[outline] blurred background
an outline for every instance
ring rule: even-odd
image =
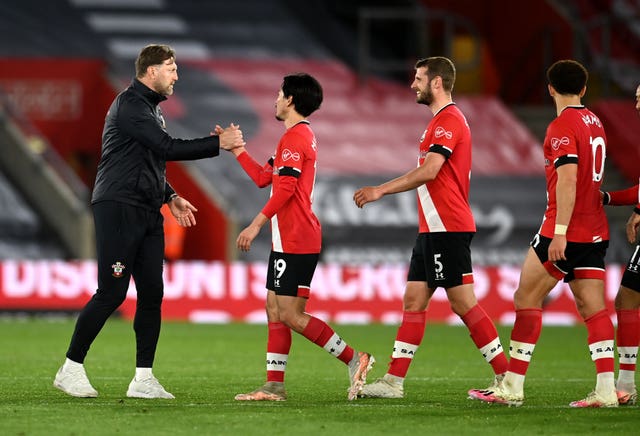
[[[323,252],[314,283],[317,311],[336,322],[394,322],[399,314],[406,268],[418,226],[414,192],[387,197],[360,210],[352,202],[353,191],[364,185],[377,184],[415,167],[417,144],[432,114],[417,103],[410,87],[417,58],[440,55],[452,58],[458,69],[454,98],[470,122],[474,149],[470,199],[479,230],[472,245],[477,291],[494,317],[507,323],[519,268],[530,239],[539,227],[546,202],[541,142],[556,111],[546,89],[545,70],[556,59],[574,58],[591,71],[585,104],[602,119],[609,135],[604,189],[613,190],[639,183],[640,121],[634,107],[635,90],[640,82],[640,3],[636,0],[537,0],[476,2],[460,0],[227,0],[20,0],[0,3],[0,313],[19,313],[35,311],[74,312],[95,292],[95,252],[90,197],[98,161],[104,115],[113,98],[133,80],[136,54],[148,43],[167,43],[176,50],[180,76],[174,93],[162,106],[171,136],[185,138],[207,136],[216,124],[240,123],[251,154],[261,163],[269,159],[285,127],[275,120],[273,104],[284,75],[301,70],[316,76],[324,87],[324,104],[310,119],[319,143],[319,159],[314,208],[323,226]],[[198,226],[185,232],[167,223],[165,316],[196,321],[263,321],[264,269],[270,246],[270,232],[265,228],[248,254],[235,250],[235,238],[267,201],[269,191],[257,189],[229,153],[197,162],[168,163],[168,179],[177,191],[198,207]],[[619,285],[620,265],[625,263],[633,248],[624,239],[624,224],[632,208],[608,208],[611,230],[607,287],[610,298]],[[573,306],[562,284],[552,296],[558,305],[558,322],[576,322]],[[434,319],[453,322],[444,300],[435,299]],[[135,292],[121,311],[126,316],[134,308]]]

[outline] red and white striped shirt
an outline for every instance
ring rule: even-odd
[[[446,160],[440,169],[435,179],[417,188],[419,224],[419,232],[476,232],[475,223],[468,200],[469,194],[471,163],[471,134],[467,121],[462,113],[454,103],[450,103],[437,112],[428,125],[420,141],[418,165],[422,165],[428,152],[435,152],[444,155]]]

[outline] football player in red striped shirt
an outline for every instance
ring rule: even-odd
[[[468,200],[471,168],[471,133],[464,115],[452,100],[452,91],[455,80],[455,66],[447,57],[431,57],[417,61],[415,68],[415,77],[410,89],[416,92],[416,102],[428,106],[434,115],[420,139],[417,167],[403,175],[380,185],[364,187],[355,192],[354,200],[358,208],[383,196],[417,189],[419,232],[412,254],[403,302],[403,317],[397,333],[389,369],[383,377],[370,384],[365,384],[360,394],[364,397],[399,398],[404,397],[404,379],[425,332],[427,307],[432,296],[439,286],[445,289],[453,311],[459,316],[468,328],[473,341],[495,373],[494,383],[498,382],[507,368],[507,361],[495,325],[479,304],[474,293],[470,246],[476,227]]]
[[[286,130],[279,142],[272,158],[263,166],[257,163],[242,146],[232,150],[241,166],[258,187],[271,186],[271,197],[249,226],[242,230],[237,239],[238,249],[248,251],[263,225],[270,221],[272,236],[272,248],[268,263],[266,308],[268,321],[268,334],[266,366],[267,370],[266,384],[251,392],[236,395],[235,400],[246,401],[258,400],[281,401],[286,399],[284,376],[291,344],[291,330],[301,334],[343,362],[348,366],[350,382],[348,399],[353,400],[366,380],[367,373],[376,360],[370,354],[354,350],[325,322],[305,312],[305,307],[310,295],[310,286],[321,248],[321,226],[312,209],[313,196],[316,173],[317,146],[316,139],[307,118],[320,107],[323,97],[322,88],[316,79],[304,72],[285,76],[275,103],[276,118],[284,123]]]
[[[608,245],[609,235],[608,223],[600,197],[606,151],[606,137],[604,128],[599,118],[580,102],[586,91],[588,72],[581,64],[573,60],[562,60],[555,63],[547,70],[548,90],[555,103],[557,116],[549,125],[543,145],[547,186],[547,207],[540,230],[532,240],[522,268],[519,285],[514,295],[516,318],[511,334],[509,368],[500,385],[484,390],[469,390],[470,398],[507,405],[520,406],[524,400],[524,381],[542,326],[543,300],[561,279],[567,282],[574,296],[577,308],[587,327],[589,352],[595,365],[597,375],[595,389],[583,399],[570,403],[570,407],[617,407],[618,403],[614,381],[614,328],[605,305],[604,282],[604,259]]]

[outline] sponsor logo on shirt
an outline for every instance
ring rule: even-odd
[[[556,137],[551,138],[550,142],[552,147],[555,151],[559,149],[561,145],[567,145],[571,142],[570,141],[568,137],[565,136],[561,138],[554,138]]]
[[[443,128],[444,127],[438,126],[435,131],[435,137],[438,138],[445,137],[448,139],[452,139],[453,134],[452,133],[451,131],[448,131]]]
[[[295,161],[299,161],[300,159],[300,154],[297,152],[292,152],[288,149],[284,149],[282,152],[282,159],[285,161],[291,159]]]

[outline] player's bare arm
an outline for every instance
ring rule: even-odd
[[[237,245],[238,249],[246,252],[250,250],[252,242],[258,235],[262,226],[268,222],[269,220],[263,213],[259,213],[254,219],[245,229],[241,231],[237,239]]]
[[[371,202],[376,201],[381,198],[383,194],[380,186],[368,186],[358,189],[354,194],[353,199],[357,206],[357,207],[361,208],[367,203]]]
[[[435,179],[440,169],[446,160],[444,156],[438,153],[427,153],[424,163],[420,166],[395,179],[374,187],[364,187],[355,192],[354,197],[354,201],[360,209],[367,203],[376,201],[385,195],[393,194],[408,191],[416,188],[430,181]]]
[[[228,150],[236,157],[237,157],[241,154],[246,151],[246,150],[245,146],[241,146]]]
[[[566,259],[565,255],[565,251],[567,243],[566,235],[567,227],[571,218],[575,202],[577,175],[577,164],[571,163],[559,166],[556,170],[558,177],[556,188],[557,209],[556,216],[556,225],[554,235],[549,247],[549,260],[553,262]]]
[[[631,244],[635,244],[637,240],[638,232],[638,228],[640,225],[640,214],[633,212],[629,218],[626,225],[626,232],[628,240]]]

